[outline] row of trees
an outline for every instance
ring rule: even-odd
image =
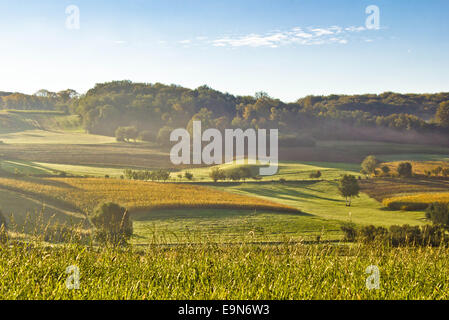
[[[161,169],[153,171],[145,170],[136,170],[126,169],[124,172],[124,177],[127,179],[133,180],[154,181],[166,181],[170,179],[170,171]]]
[[[224,170],[218,168],[214,168],[211,170],[209,175],[211,179],[215,182],[228,180],[235,181],[245,180],[250,178],[257,179],[257,175],[254,174],[249,167],[243,166],[235,168],[232,169]]]

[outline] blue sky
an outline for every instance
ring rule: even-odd
[[[71,88],[83,93],[99,82],[128,79],[134,81],[172,83],[192,88],[206,84],[218,90],[240,95],[251,95],[258,91],[265,91],[272,96],[289,102],[310,94],[329,94],[380,93],[386,91],[409,93],[449,91],[449,0],[420,1],[416,0],[242,0],[175,0],[79,1],[51,0],[31,1],[0,0],[0,90],[32,93],[43,88],[55,91]],[[66,29],[66,8],[75,4],[80,10],[80,29]],[[368,29],[365,22],[368,16],[364,10],[372,4],[379,8],[380,24],[378,29]]]

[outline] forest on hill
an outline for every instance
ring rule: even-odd
[[[390,92],[381,94],[308,96],[291,103],[272,98],[262,91],[252,96],[236,96],[218,91],[206,86],[190,89],[175,85],[136,83],[129,81],[114,81],[97,85],[85,94],[79,95],[76,91],[68,89],[57,93],[41,90],[33,95],[4,92],[0,94],[0,109],[11,110],[57,110],[79,115],[86,131],[90,133],[114,136],[119,127],[131,127],[145,139],[167,141],[169,132],[175,128],[188,127],[192,120],[201,120],[203,128],[256,128],[279,128],[281,136],[290,143],[308,144],[315,139],[369,140],[411,142],[417,141],[440,144],[447,144],[448,127],[444,121],[438,121],[437,110],[449,100],[449,93],[425,94],[401,94]]]

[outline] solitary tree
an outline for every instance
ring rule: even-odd
[[[367,156],[363,161],[361,165],[363,171],[367,174],[372,174],[374,173],[376,168],[379,164],[379,160],[376,159],[375,156],[369,155],[371,156]]]
[[[357,197],[359,196],[360,188],[357,180],[355,176],[351,175],[344,175],[340,180],[338,188],[339,191],[342,196],[345,197],[346,202],[346,206],[351,206],[351,201],[352,197]]]
[[[411,177],[412,175],[412,167],[411,163],[407,162],[403,162],[398,165],[397,171],[400,177]]]
[[[446,101],[441,103],[436,113],[436,119],[439,124],[444,127],[449,127],[449,101]]]

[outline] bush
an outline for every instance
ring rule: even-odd
[[[341,226],[341,230],[343,231],[344,235],[344,241],[353,242],[356,240],[357,232],[356,227],[355,229],[355,224],[351,223],[346,223]]]
[[[129,214],[127,210],[117,204],[109,202],[110,203],[101,203],[90,216],[90,220],[96,228],[96,239],[102,242],[112,242],[118,244],[124,243],[133,234],[132,222],[129,218]]]
[[[226,179],[226,175],[224,171],[218,168],[213,168],[210,173],[209,175],[211,179],[215,182],[219,181],[220,180],[224,180]],[[182,179],[182,176],[181,177]]]
[[[130,141],[131,139],[136,140],[138,135],[138,131],[136,127],[132,126],[128,127],[118,127],[115,132],[115,136],[117,141]]]
[[[386,165],[385,165],[381,167],[382,172],[384,175],[388,175],[390,172],[390,168]]]
[[[380,241],[385,241],[386,239],[386,235],[388,234],[388,230],[383,227],[378,227],[371,225],[370,226],[366,226],[362,227],[359,233],[359,237],[362,242],[372,242],[377,240]]]
[[[189,180],[192,180],[193,178],[193,174],[189,172],[186,171],[184,175],[185,178]]]
[[[346,241],[352,241],[357,240],[361,242],[368,243],[373,242],[386,244],[394,247],[405,246],[434,246],[447,245],[449,241],[442,226],[435,225],[416,226],[403,225],[403,226],[394,225],[387,229],[383,227],[377,227],[372,225],[363,227],[357,231],[352,223],[341,226],[342,231],[344,232]]]
[[[315,172],[310,173],[309,177],[311,178],[315,178],[316,179],[321,177],[322,175],[321,171],[318,170]]]
[[[426,218],[432,222],[433,224],[446,226],[444,227],[448,228],[449,226],[449,204],[436,202],[429,205],[426,212]]]

